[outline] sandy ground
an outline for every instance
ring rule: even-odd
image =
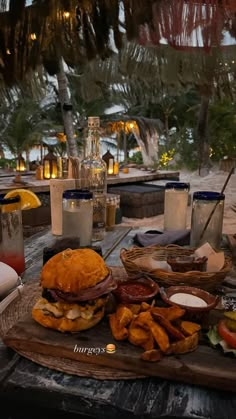
[[[200,177],[197,172],[180,172],[180,181],[190,183],[190,190],[191,196],[196,191],[213,191],[220,192],[229,173],[217,170],[211,171],[207,177]],[[231,176],[231,177],[225,191],[225,203],[224,212],[223,233],[232,234],[236,233],[236,213],[232,209],[232,205],[236,205],[236,173]],[[138,227],[147,227],[153,229],[163,229],[163,221],[164,217],[163,214],[154,217],[139,219],[122,217],[122,225]],[[191,221],[191,205],[188,209],[187,222],[187,227],[190,227]],[[161,184],[157,181],[149,183],[156,184]]]

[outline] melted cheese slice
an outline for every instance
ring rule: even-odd
[[[95,300],[93,305],[88,304],[81,306],[75,303],[69,303],[57,302],[53,303],[49,302],[44,298],[40,298],[35,304],[34,309],[42,310],[46,314],[52,315],[57,318],[65,317],[71,320],[74,320],[80,317],[84,319],[89,320],[93,317],[94,311],[103,306],[104,304],[104,298],[99,298]]]

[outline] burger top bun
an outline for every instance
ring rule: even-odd
[[[86,249],[78,249],[74,250],[68,249],[57,254],[48,260],[46,264],[42,268],[40,280],[42,288],[57,289],[65,292],[77,294],[81,290],[94,286],[105,279],[109,273],[109,270],[101,256],[93,250],[85,248]]]

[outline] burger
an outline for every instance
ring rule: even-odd
[[[61,332],[76,332],[88,329],[94,326],[103,318],[106,304],[109,293],[117,287],[109,269],[100,255],[93,250],[85,248],[73,250],[68,249],[57,254],[48,260],[41,270],[40,283],[42,287],[42,297],[35,304],[32,310],[32,316],[35,321],[45,327],[57,330]]]
[[[106,353],[107,353],[111,354],[116,352],[116,346],[113,344],[107,344],[106,347]]]

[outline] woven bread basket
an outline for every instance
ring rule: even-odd
[[[157,261],[166,261],[168,256],[180,257],[183,256],[188,256],[193,254],[195,250],[194,248],[185,248],[175,245],[169,245],[164,247],[162,246],[157,245],[141,248],[137,247],[133,247],[128,250],[124,248],[120,250],[120,257],[127,273],[130,277],[139,275],[140,273],[144,273],[148,275],[153,279],[157,281],[159,285],[166,287],[180,285],[188,285],[203,289],[211,292],[215,290],[220,286],[227,274],[231,271],[232,265],[231,257],[225,256],[225,263],[222,269],[218,272],[210,272],[190,271],[182,273],[180,272],[170,272],[160,269],[156,269],[146,266],[141,266],[138,263],[138,259],[145,257],[150,257]]]

